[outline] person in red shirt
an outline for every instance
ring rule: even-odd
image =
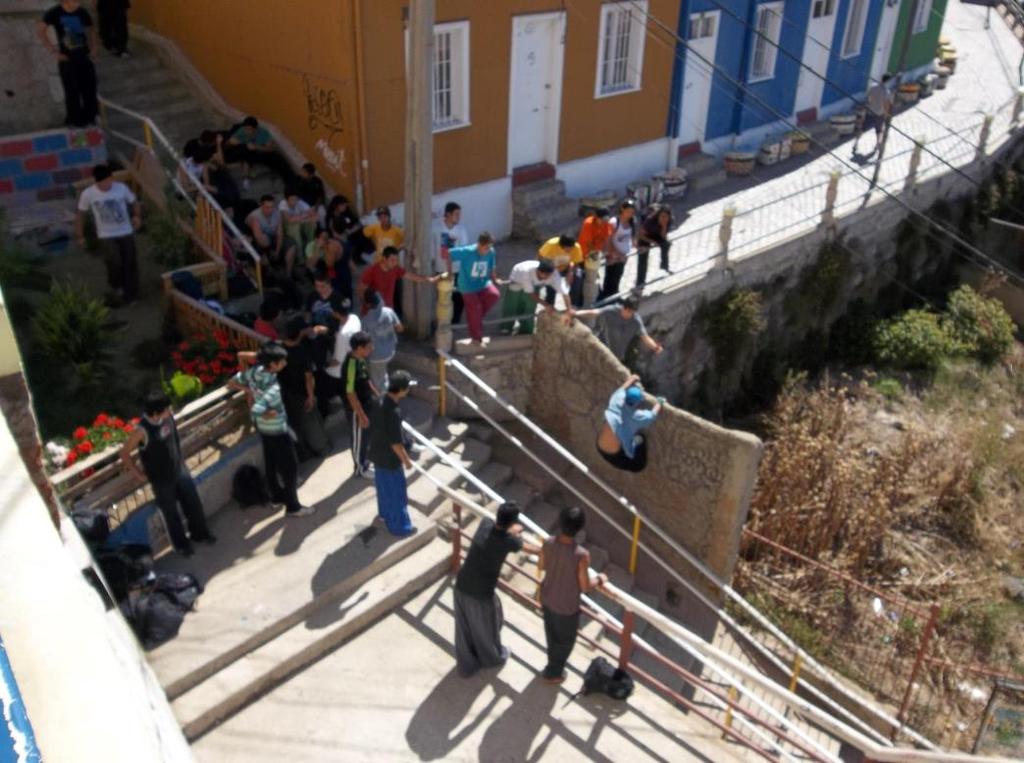
[[[591,258],[598,259],[604,251],[612,230],[608,220],[610,212],[607,207],[597,207],[593,213],[584,219],[578,235],[577,242],[584,254],[584,268],[587,260]],[[581,307],[583,300],[583,288],[584,278],[580,278],[578,284],[573,282],[573,304]]]
[[[400,265],[398,249],[390,245],[383,250],[381,260],[371,265],[364,270],[360,279],[358,292],[361,300],[367,289],[371,288],[380,294],[384,301],[385,305],[394,309],[395,299],[395,287],[398,280],[404,278],[417,283],[436,283],[444,274],[430,277],[407,271]],[[365,315],[368,311],[368,306],[364,300],[361,309],[361,314]]]
[[[260,306],[259,312],[259,316],[255,321],[253,327],[254,331],[272,340],[277,340],[279,337],[276,325],[281,313],[281,306],[279,300],[273,295],[266,297]]]

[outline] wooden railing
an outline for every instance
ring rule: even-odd
[[[169,296],[172,314],[179,331],[186,335],[218,331],[225,331],[232,346],[239,350],[258,350],[265,341],[265,337],[175,289],[170,289]]]

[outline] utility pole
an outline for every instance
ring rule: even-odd
[[[435,0],[409,0],[409,58],[406,70],[406,152],[404,221],[407,245],[414,258],[410,270],[423,275],[431,275],[432,241],[433,149],[432,114],[433,31],[435,15]],[[429,335],[434,301],[434,285],[404,282],[404,312],[405,324],[416,338],[423,339]]]
[[[903,82],[903,75],[913,33],[913,28],[917,13],[918,5],[922,0],[910,0],[909,12],[907,16],[901,43],[899,62],[897,67],[895,91],[891,94],[893,106],[885,117],[879,150],[868,193],[876,187],[882,165],[892,117],[892,112],[896,105],[899,92],[899,87]]]

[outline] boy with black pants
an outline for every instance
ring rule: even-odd
[[[192,541],[214,543],[216,539],[210,532],[207,525],[204,510],[193,480],[184,463],[179,437],[168,397],[162,391],[156,390],[145,397],[142,416],[138,426],[132,431],[119,454],[125,469],[151,484],[157,505],[163,515],[169,536],[175,550],[187,557],[193,554]],[[177,508],[179,503],[183,511],[191,540],[187,535]],[[135,462],[131,454],[138,448],[142,470]]]
[[[315,508],[302,506],[297,495],[297,475],[298,465],[293,436],[290,430],[277,375],[287,365],[288,355],[286,348],[278,342],[266,342],[258,353],[238,352],[239,365],[244,369],[228,382],[228,388],[245,391],[255,425],[260,435],[264,456],[266,476],[272,502],[285,504],[285,517],[304,517],[315,513]]]
[[[351,336],[350,351],[346,356],[342,366],[343,401],[350,426],[352,454],[355,474],[366,479],[372,479],[374,475],[368,458],[369,430],[370,424],[368,412],[372,407],[373,402],[380,394],[371,381],[368,360],[373,348],[371,337],[366,332],[360,331]]]

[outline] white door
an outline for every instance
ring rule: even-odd
[[[704,143],[708,116],[713,72],[712,65],[716,59],[716,49],[720,16],[720,11],[691,14],[687,33],[689,50],[686,55],[683,90],[681,95],[679,141],[683,145],[695,142]]]
[[[557,162],[564,38],[564,12],[515,17],[513,21],[508,145],[509,169],[542,162]]]
[[[900,6],[898,0],[887,0],[882,10],[882,15],[880,20],[876,37],[875,46],[870,74],[872,82],[879,81],[888,69]]]
[[[832,46],[836,19],[836,8],[837,0],[812,0],[809,21],[798,80],[794,111],[798,113],[814,108],[819,109],[824,89],[824,77],[828,76],[829,57]]]

